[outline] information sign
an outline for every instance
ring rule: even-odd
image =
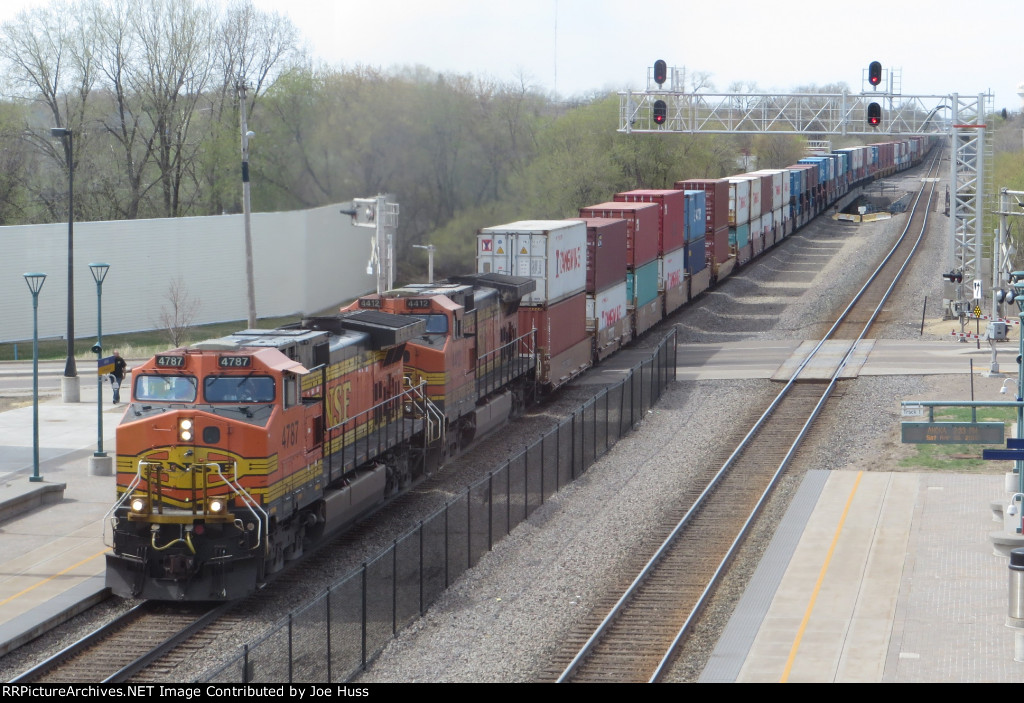
[[[902,422],[902,443],[950,444],[1003,444],[1005,440],[1005,425],[1001,422],[982,422],[978,423],[962,422]]]

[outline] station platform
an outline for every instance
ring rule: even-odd
[[[1018,682],[1024,679],[1024,663],[1015,661],[1014,630],[1005,626],[1008,609],[1009,559],[996,555],[989,534],[996,529],[991,502],[1006,494],[1003,475],[834,471],[810,471],[805,478],[701,676],[700,682],[910,683],[915,682]]]
[[[116,491],[112,469],[108,475],[98,475],[91,460],[97,449],[97,377],[80,374],[80,403],[63,403],[52,374],[40,382],[39,423],[39,481],[30,480],[35,471],[33,453],[33,415],[30,363],[27,388],[6,388],[3,395],[21,398],[22,406],[0,412],[0,564],[0,656],[82,612],[107,596],[104,584],[105,551],[102,536],[103,517],[110,508]],[[109,383],[103,387],[103,449],[111,459],[115,452],[115,430],[127,405],[112,405]],[[19,384],[24,378],[24,364],[0,364],[0,378],[17,375]]]

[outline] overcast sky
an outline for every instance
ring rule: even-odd
[[[786,92],[800,86],[844,82],[859,92],[864,70],[872,59],[900,71],[903,95],[974,95],[991,90],[996,108],[1021,109],[1018,85],[1024,83],[1024,3],[1019,0],[865,0],[853,3],[809,3],[792,0],[727,0],[723,2],[680,0],[628,3],[617,0],[452,0],[367,2],[354,0],[252,0],[259,8],[288,14],[306,38],[313,57],[333,65],[389,67],[408,64],[511,81],[525,76],[529,83],[562,96],[579,96],[607,89],[644,89],[648,67],[659,57],[670,65],[709,73],[716,89],[724,92],[733,82],[754,82],[761,90]],[[48,3],[37,0],[0,0],[0,21],[8,19],[21,7]]]

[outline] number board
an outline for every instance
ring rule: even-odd
[[[424,299],[410,298],[406,300],[406,305],[408,309],[429,309],[431,305],[431,299]]]
[[[247,356],[220,356],[218,360],[218,365],[223,368],[243,368],[251,366],[251,357]]]
[[[1003,422],[982,422],[978,423],[962,422],[933,422],[929,423],[907,422],[902,422],[902,443],[944,444],[1003,444],[1005,440],[1005,427]]]
[[[382,306],[382,302],[380,298],[359,298],[359,308],[365,308],[380,309]]]
[[[181,355],[157,355],[155,362],[158,367],[184,368],[185,364],[185,358]]]

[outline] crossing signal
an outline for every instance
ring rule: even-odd
[[[877,103],[873,102],[868,105],[868,123],[873,126],[879,125],[881,121],[881,106]]]
[[[654,80],[660,87],[667,79],[667,65],[665,61],[660,59],[655,61],[654,66]]]
[[[877,86],[881,83],[882,77],[882,66],[880,62],[876,61],[872,61],[869,65],[868,74],[868,81],[873,86]]]
[[[656,100],[653,105],[653,120],[656,124],[661,125],[665,123],[667,118],[667,104],[662,100]]]

